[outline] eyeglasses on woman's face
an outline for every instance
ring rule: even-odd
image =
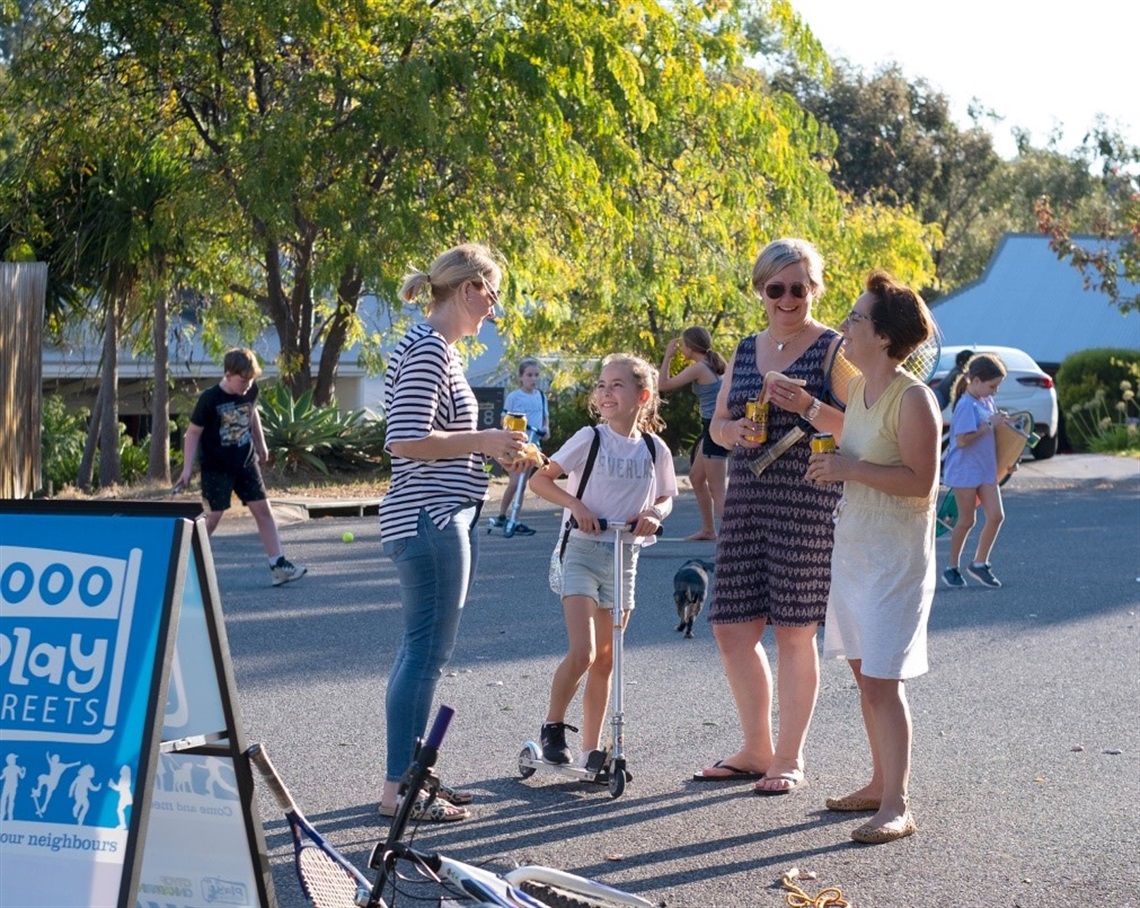
[[[811,292],[811,286],[800,282],[795,282],[789,285],[782,282],[772,282],[764,286],[763,291],[763,295],[766,299],[773,300],[781,299],[787,290],[797,299],[805,299]]]
[[[862,313],[853,308],[846,316],[845,321],[851,324],[857,324],[863,322],[871,322],[872,320],[870,316]]]

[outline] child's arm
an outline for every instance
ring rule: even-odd
[[[535,494],[552,503],[570,510],[581,531],[588,533],[600,533],[600,525],[597,517],[580,499],[556,484],[555,479],[565,475],[564,469],[555,461],[549,461],[531,477],[529,488]]]
[[[190,422],[183,440],[183,459],[184,465],[177,484],[178,487],[188,487],[191,478],[203,428],[203,427]]]
[[[257,455],[259,463],[266,463],[268,460],[268,451],[264,436],[258,408],[256,405],[252,408],[251,419],[251,433],[254,449]]]
[[[987,434],[992,431],[991,423],[982,423],[976,430],[955,434],[955,443],[958,448],[965,448],[975,443]]]

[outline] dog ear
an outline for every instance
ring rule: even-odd
[[[711,572],[715,572],[715,562],[701,560],[700,562],[706,571]]]

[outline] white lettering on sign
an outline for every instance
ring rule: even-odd
[[[111,558],[78,552],[18,546],[0,546],[0,679],[5,693],[0,698],[0,733],[6,740],[106,741],[115,733],[142,556],[141,550],[132,548],[126,558]]]

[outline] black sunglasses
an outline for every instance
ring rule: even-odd
[[[811,287],[799,282],[792,283],[790,287],[780,282],[774,282],[766,285],[763,289],[763,293],[764,297],[771,300],[775,300],[780,298],[784,295],[785,290],[789,290],[792,296],[798,299],[805,299],[811,291]]]

